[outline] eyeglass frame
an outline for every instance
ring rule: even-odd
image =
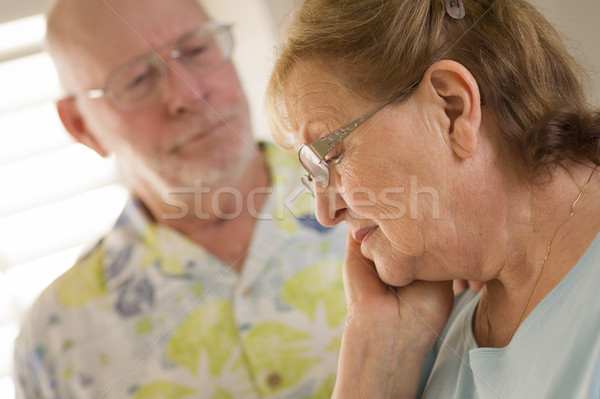
[[[345,139],[372,116],[385,107],[393,103],[398,101],[407,95],[421,82],[422,78],[420,78],[404,91],[392,99],[377,106],[348,124],[341,127],[310,143],[302,145],[298,151],[298,157],[301,164],[308,173],[300,178],[302,182],[309,190],[314,195],[313,181],[317,182],[322,188],[327,188],[330,183],[330,178],[329,163],[332,159],[326,160],[325,157]],[[310,150],[319,160],[319,164],[314,165],[324,164],[327,172],[327,182],[323,182],[313,176],[303,161],[302,152]],[[306,155],[304,158],[309,159]]]
[[[210,28],[218,29],[225,28],[229,36],[231,45],[228,52],[219,63],[197,72],[203,74],[215,70],[230,60],[234,45],[234,39],[231,31],[232,25],[213,21],[206,21],[196,28],[184,34],[178,38],[164,57],[160,55],[157,51],[152,51],[134,58],[122,64],[116,68],[110,73],[104,88],[89,89],[79,93],[89,99],[96,99],[106,97],[118,108],[124,110],[134,110],[143,108],[153,103],[158,97],[159,90],[157,90],[156,99],[152,96],[138,104],[126,104],[117,99],[109,88],[110,82],[120,71],[141,60],[156,60],[160,73],[160,85],[164,85],[165,76],[169,68],[166,58],[174,60],[180,60],[184,55],[182,48],[182,43],[200,30]],[[70,96],[75,98],[75,95]]]

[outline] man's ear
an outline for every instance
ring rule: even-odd
[[[434,97],[427,100],[443,108],[446,120],[442,124],[455,154],[463,160],[472,157],[477,150],[479,130],[481,122],[481,103],[479,87],[474,77],[464,66],[457,62],[449,60],[442,60],[432,65],[424,75],[423,82],[428,89],[426,97]]]
[[[56,106],[61,121],[68,133],[78,142],[88,147],[93,150],[101,156],[106,157],[109,153],[98,141],[92,133],[88,129],[84,119],[78,108],[74,98],[73,97],[62,99],[57,101]]]

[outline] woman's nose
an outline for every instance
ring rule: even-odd
[[[343,221],[346,208],[346,204],[341,194],[331,184],[325,189],[314,182],[315,205],[316,211],[316,215],[318,222],[324,226],[331,227]]]

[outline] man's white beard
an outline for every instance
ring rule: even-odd
[[[226,159],[220,159],[220,155],[216,155],[209,160],[200,160],[196,162],[183,161],[178,163],[173,161],[153,160],[137,170],[121,168],[130,188],[136,187],[130,177],[133,177],[140,183],[145,185],[159,197],[166,191],[180,191],[185,189],[192,190],[200,184],[204,187],[213,190],[224,187],[238,188],[243,180],[248,176],[248,170],[257,155],[243,144],[236,153],[228,153]],[[260,153],[257,148],[256,153]]]

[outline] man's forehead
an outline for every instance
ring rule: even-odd
[[[143,51],[149,46],[153,48],[164,45],[209,19],[205,12],[195,0],[93,0],[89,1],[73,0],[63,0],[70,3],[70,9],[64,13],[64,23],[71,26],[71,33],[79,36],[90,50],[101,49],[106,50],[113,49],[115,53],[129,53],[136,50]]]
[[[75,91],[103,84],[112,71],[135,57],[155,49],[160,51],[179,37],[208,20],[208,16],[195,0],[57,0],[49,10],[47,18],[48,31],[47,36],[48,48],[53,58],[63,85],[67,91]]]

